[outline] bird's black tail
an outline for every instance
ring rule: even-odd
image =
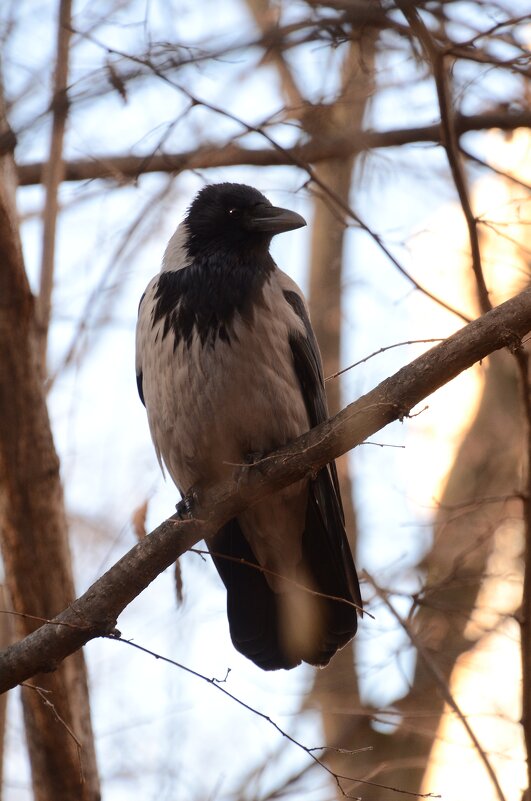
[[[304,634],[286,641],[285,611],[292,605],[291,617],[297,614],[296,598],[301,596],[301,587],[295,588],[291,598],[289,592],[274,592],[258,566],[257,560],[236,519],[229,521],[210,542],[213,560],[227,590],[227,610],[232,641],[236,649],[264,670],[289,669],[303,661],[322,666],[326,665],[334,654],[353,637],[357,629],[357,613],[362,607],[358,581],[345,531],[339,498],[329,470],[325,467],[310,484],[305,528],[303,536],[300,583],[314,591],[304,596],[311,599],[312,629],[306,641]],[[291,620],[292,628],[296,629],[297,621]]]

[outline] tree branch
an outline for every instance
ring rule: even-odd
[[[132,549],[61,614],[0,654],[0,692],[4,692],[38,672],[52,671],[67,656],[95,637],[112,634],[118,614],[180,555],[202,538],[215,531],[226,521],[257,501],[315,471],[355,446],[392,421],[404,419],[415,405],[463,371],[492,352],[506,346],[518,348],[522,337],[531,330],[531,288],[526,290],[468,325],[400,370],[329,420],[254,465],[239,468],[232,478],[214,487],[197,500],[193,519],[182,521],[170,517]]]
[[[117,156],[111,154],[64,162],[63,181],[78,181],[100,179],[113,179],[118,182],[137,178],[142,174],[157,172],[179,173],[186,170],[245,165],[258,166],[292,166],[294,162],[317,163],[328,159],[348,156],[372,149],[392,147],[420,143],[441,143],[441,125],[437,125],[381,131],[364,131],[359,134],[345,137],[318,139],[280,151],[268,148],[250,149],[231,143],[223,145],[207,144],[194,150],[170,154],[155,154],[151,156]],[[456,115],[454,121],[456,134],[497,128],[503,130],[512,131],[520,127],[531,128],[531,111],[518,112],[494,111],[476,115]],[[17,165],[19,186],[37,185],[42,182],[43,162]]]

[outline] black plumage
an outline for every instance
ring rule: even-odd
[[[168,245],[161,273],[151,281],[141,302],[137,332],[137,372],[140,397],[145,403],[157,453],[182,493],[199,492],[220,480],[251,454],[272,450],[326,419],[328,414],[320,354],[300,289],[276,266],[268,251],[273,235],[305,225],[299,214],[275,207],[255,189],[237,184],[220,184],[203,188],[192,204],[185,219]],[[354,635],[357,625],[356,607],[361,610],[359,586],[345,530],[336,469],[333,463],[315,475],[271,496],[227,523],[207,544],[227,591],[227,612],[234,647],[264,669],[290,668],[304,661],[323,666]]]

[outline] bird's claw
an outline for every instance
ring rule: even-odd
[[[251,466],[256,464],[262,460],[265,455],[265,451],[257,451],[246,454],[244,458],[244,462],[246,466]]]
[[[178,517],[183,520],[191,518],[193,514],[193,507],[195,499],[195,495],[193,491],[192,491],[185,495],[182,499],[176,506],[176,512]]]

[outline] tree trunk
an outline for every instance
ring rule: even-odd
[[[436,662],[448,685],[457,659],[475,644],[464,632],[474,610],[498,526],[507,518],[521,517],[521,502],[516,498],[492,502],[483,500],[515,495],[521,479],[524,430],[516,364],[510,354],[504,351],[489,356],[485,385],[478,413],[459,449],[445,488],[435,523],[433,546],[423,563],[427,573],[422,602],[414,618],[414,626],[417,636]],[[418,659],[411,691],[399,706],[406,716],[410,708],[430,710],[430,716],[423,721],[421,739],[418,745],[418,769],[408,774],[408,788],[419,792],[433,742],[444,708],[444,701],[424,660]]]
[[[14,197],[16,172],[10,153],[0,159],[0,339],[0,530],[7,585],[15,611],[50,619],[75,598],[58,459],[53,442],[38,362],[34,299],[30,291],[24,268]],[[94,801],[100,797],[91,724],[86,671],[82,652],[77,652],[53,673],[37,676],[23,687],[24,714],[35,798],[39,801]],[[16,636],[23,637],[39,625],[36,621],[16,616]],[[7,130],[4,114],[0,114],[1,129]]]
[[[6,716],[7,710],[7,693],[3,693],[0,697],[0,801],[3,799],[3,784],[5,753]],[[5,613],[0,613],[0,649],[3,650],[9,646],[13,640],[14,633],[13,620],[12,615]],[[5,585],[0,585],[0,608],[3,612],[7,612],[11,605]]]
[[[341,313],[343,252],[346,226],[343,212],[326,195],[315,197],[312,233],[310,284],[310,307],[312,322],[321,350],[326,375],[337,372],[341,368],[340,360],[342,317]],[[315,672],[313,687],[308,697],[307,705],[315,705],[320,709],[326,744],[333,747],[363,747],[373,740],[369,716],[343,714],[345,709],[362,710],[354,656],[355,644],[340,651],[325,670]],[[365,110],[373,89],[376,36],[368,33],[362,42],[351,42],[343,68],[341,93],[334,105],[316,112],[315,117],[307,122],[314,135],[335,131],[335,135],[355,134],[361,130]],[[355,157],[329,159],[320,165],[317,172],[321,181],[348,205]],[[357,524],[347,454],[337,461],[348,536],[354,555],[357,542]],[[328,757],[331,768],[339,774],[352,773],[352,758],[332,751]],[[330,412],[334,414],[341,408],[340,381],[335,379],[327,383],[327,394]]]
[[[399,729],[389,736],[379,734],[377,748],[363,757],[365,768],[379,781],[412,793],[420,793],[434,740],[445,706],[440,679],[449,685],[457,659],[475,645],[464,632],[474,610],[497,528],[508,517],[521,517],[521,502],[514,496],[519,483],[523,452],[521,403],[515,361],[507,351],[500,351],[488,357],[484,388],[476,417],[460,445],[443,493],[435,524],[433,545],[419,568],[426,570],[426,579],[412,626],[417,641],[431,663],[437,667],[439,680],[435,679],[426,659],[419,656],[409,693],[395,705],[403,717]],[[364,801],[379,801],[382,791],[364,787]],[[512,496],[512,500],[504,501],[503,496]]]

